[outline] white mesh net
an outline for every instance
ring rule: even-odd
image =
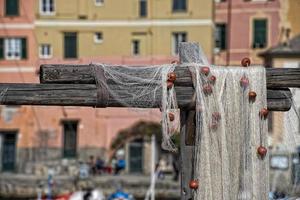
[[[235,199],[260,200],[267,199],[268,189],[268,159],[267,155],[264,159],[259,158],[257,154],[257,147],[262,146],[267,147],[267,121],[259,116],[259,113],[262,108],[266,108],[266,89],[265,70],[261,67],[251,67],[247,68],[237,67],[210,67],[211,74],[205,75],[201,72],[202,66],[195,66],[189,67],[195,75],[196,103],[196,138],[193,162],[194,169],[193,178],[199,182],[199,189],[194,191],[194,199],[200,200],[231,200]],[[249,101],[249,91],[255,91],[257,95],[255,102]],[[241,79],[248,80],[250,84],[241,85]],[[211,83],[211,76],[216,76],[215,84]]]
[[[171,151],[177,151],[176,147],[172,141],[171,137],[178,131],[179,123],[178,109],[175,91],[174,87],[167,88],[167,84],[168,74],[174,71],[175,67],[173,64],[147,67],[110,66],[112,65],[107,66],[103,64],[94,65],[103,68],[106,82],[103,82],[107,87],[110,96],[117,101],[122,103],[125,107],[141,107],[142,104],[145,107],[160,107],[162,112],[162,129],[163,137],[162,148]],[[170,120],[169,113],[171,113],[175,116],[173,121]],[[102,79],[97,81],[103,81]]]
[[[193,64],[189,63],[188,66],[193,78],[196,96],[196,138],[193,156],[193,178],[200,183],[200,188],[193,193],[194,199],[201,200],[260,200],[267,199],[268,187],[268,156],[262,159],[257,154],[257,148],[261,146],[267,147],[267,120],[259,116],[260,110],[267,107],[266,92],[266,76],[264,67],[206,67],[201,64]],[[102,64],[97,66],[103,68],[110,96],[117,100],[127,107],[138,107],[142,104],[147,107],[161,107],[162,117],[163,148],[172,151],[177,151],[171,139],[172,135],[176,132],[179,125],[179,117],[175,91],[174,87],[168,88],[167,84],[168,74],[174,71],[176,65],[169,65],[146,67],[134,67],[106,66]],[[255,91],[257,96],[255,101],[249,101],[249,91]],[[169,113],[176,114],[175,121],[170,122]],[[203,74],[203,69],[211,70]]]

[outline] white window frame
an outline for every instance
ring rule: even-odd
[[[52,58],[53,54],[52,45],[50,44],[41,44],[39,47],[39,57],[42,59],[48,59]],[[49,54],[43,54],[43,49],[45,46],[49,46],[48,53]]]
[[[95,6],[103,6],[104,4],[104,0],[94,0]]]
[[[103,33],[102,32],[95,32],[94,35],[94,42],[98,44],[103,43]],[[97,35],[99,33],[101,34],[101,39],[98,38]]]
[[[4,47],[5,47],[4,51],[5,59],[8,60],[20,60],[22,57],[22,43],[21,38],[5,38],[4,43]],[[15,54],[18,53],[18,55]],[[12,55],[9,55],[10,54]]]
[[[52,16],[56,14],[56,7],[55,0],[53,0],[53,11],[48,10],[44,11],[43,8],[43,0],[39,0],[39,4],[40,14],[43,15],[48,15]],[[49,9],[50,7],[50,0],[46,0],[49,5],[45,6]]]
[[[178,54],[178,52],[176,52],[176,48],[177,44],[176,34],[178,34],[179,38],[178,36],[178,44],[183,41],[183,36],[185,33],[186,42],[187,40],[187,32],[173,32],[172,35],[172,54],[173,56],[177,56]]]

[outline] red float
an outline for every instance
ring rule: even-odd
[[[260,157],[263,158],[265,157],[267,153],[267,149],[265,147],[261,146],[260,145],[257,149],[257,152]]]

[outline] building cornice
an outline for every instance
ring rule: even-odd
[[[12,73],[27,72],[35,72],[36,70],[36,68],[32,66],[21,67],[11,66],[1,66],[0,69],[0,73]]]
[[[139,27],[162,26],[209,26],[213,25],[213,21],[210,19],[160,19],[158,20],[100,20],[94,21],[88,20],[90,21],[74,20],[39,20],[35,21],[35,26],[40,27],[95,27]]]
[[[0,24],[0,29],[34,29],[35,25],[32,23],[4,23]]]

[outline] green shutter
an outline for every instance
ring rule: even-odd
[[[0,60],[4,59],[4,38],[0,38]]]
[[[254,32],[253,47],[256,48],[262,48],[266,47],[267,43],[267,20],[263,19],[259,20],[254,20]]]
[[[216,24],[215,42],[215,46],[221,49],[221,50],[225,50],[226,48],[226,24]]]
[[[6,0],[5,3],[6,9],[5,7],[6,15],[9,16],[18,16],[19,14],[19,0]]]
[[[67,58],[77,58],[77,33],[75,32],[66,32],[64,35],[64,57]]]
[[[27,59],[27,39],[25,38],[21,38],[21,49],[22,47],[21,51],[22,59]]]
[[[225,50],[226,48],[226,26],[227,25],[223,24],[221,26],[221,45],[220,46],[222,50]]]

